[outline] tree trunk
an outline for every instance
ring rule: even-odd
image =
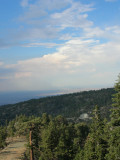
[[[30,146],[30,160],[35,160],[33,158],[33,154],[32,141],[32,131],[31,129],[29,134]]]

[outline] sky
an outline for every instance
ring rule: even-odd
[[[0,3],[0,92],[13,91],[52,90],[60,89],[101,88],[113,87],[118,75],[120,71],[120,0],[10,0],[1,0]]]

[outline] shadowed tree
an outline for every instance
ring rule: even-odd
[[[104,160],[105,155],[107,152],[106,144],[107,144],[104,137],[104,124],[102,120],[100,115],[100,111],[98,107],[99,106],[96,106],[93,112],[93,118],[90,130],[90,132],[88,136],[85,144],[84,153],[84,158],[82,159],[87,160]]]
[[[111,120],[109,124],[109,139],[108,143],[109,145],[108,152],[109,152],[106,157],[107,160],[120,160],[120,74],[119,74],[117,82],[115,85],[115,89],[116,93],[113,96],[113,100],[112,98],[113,104],[113,109],[110,111],[112,111],[111,116]]]

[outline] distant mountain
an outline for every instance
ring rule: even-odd
[[[113,88],[109,88],[105,89],[97,90],[86,91],[75,93],[62,95],[45,97],[46,98],[33,99],[26,101],[14,104],[1,106],[0,109],[0,120],[2,124],[3,122],[4,124],[5,120],[10,120],[14,118],[15,118],[16,115],[24,114],[28,116],[34,115],[36,116],[40,116],[45,112],[54,116],[59,115],[59,114],[64,116],[70,119],[72,118],[73,119],[74,117],[78,119],[90,119],[93,108],[97,105],[101,108],[101,112],[103,116],[104,117],[108,117],[110,112],[109,110],[111,107],[112,102],[111,100],[112,96],[115,92]]]

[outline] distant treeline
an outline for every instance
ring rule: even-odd
[[[13,119],[18,115],[25,114],[23,115],[30,116],[34,115],[36,116],[40,116],[44,113],[50,114],[50,115],[54,116],[61,115],[67,118],[71,118],[75,117],[78,118],[81,114],[86,113],[87,113],[89,117],[91,117],[92,109],[93,111],[95,105],[98,105],[100,108],[102,116],[108,118],[110,113],[109,109],[111,108],[112,100],[112,96],[115,92],[116,91],[112,88],[106,88],[108,89],[95,90],[79,92],[79,93],[68,94],[64,95],[47,97],[45,98],[35,99],[31,99],[31,100],[15,104],[9,105],[0,106],[0,120],[1,124],[4,124],[6,120],[8,121]]]

